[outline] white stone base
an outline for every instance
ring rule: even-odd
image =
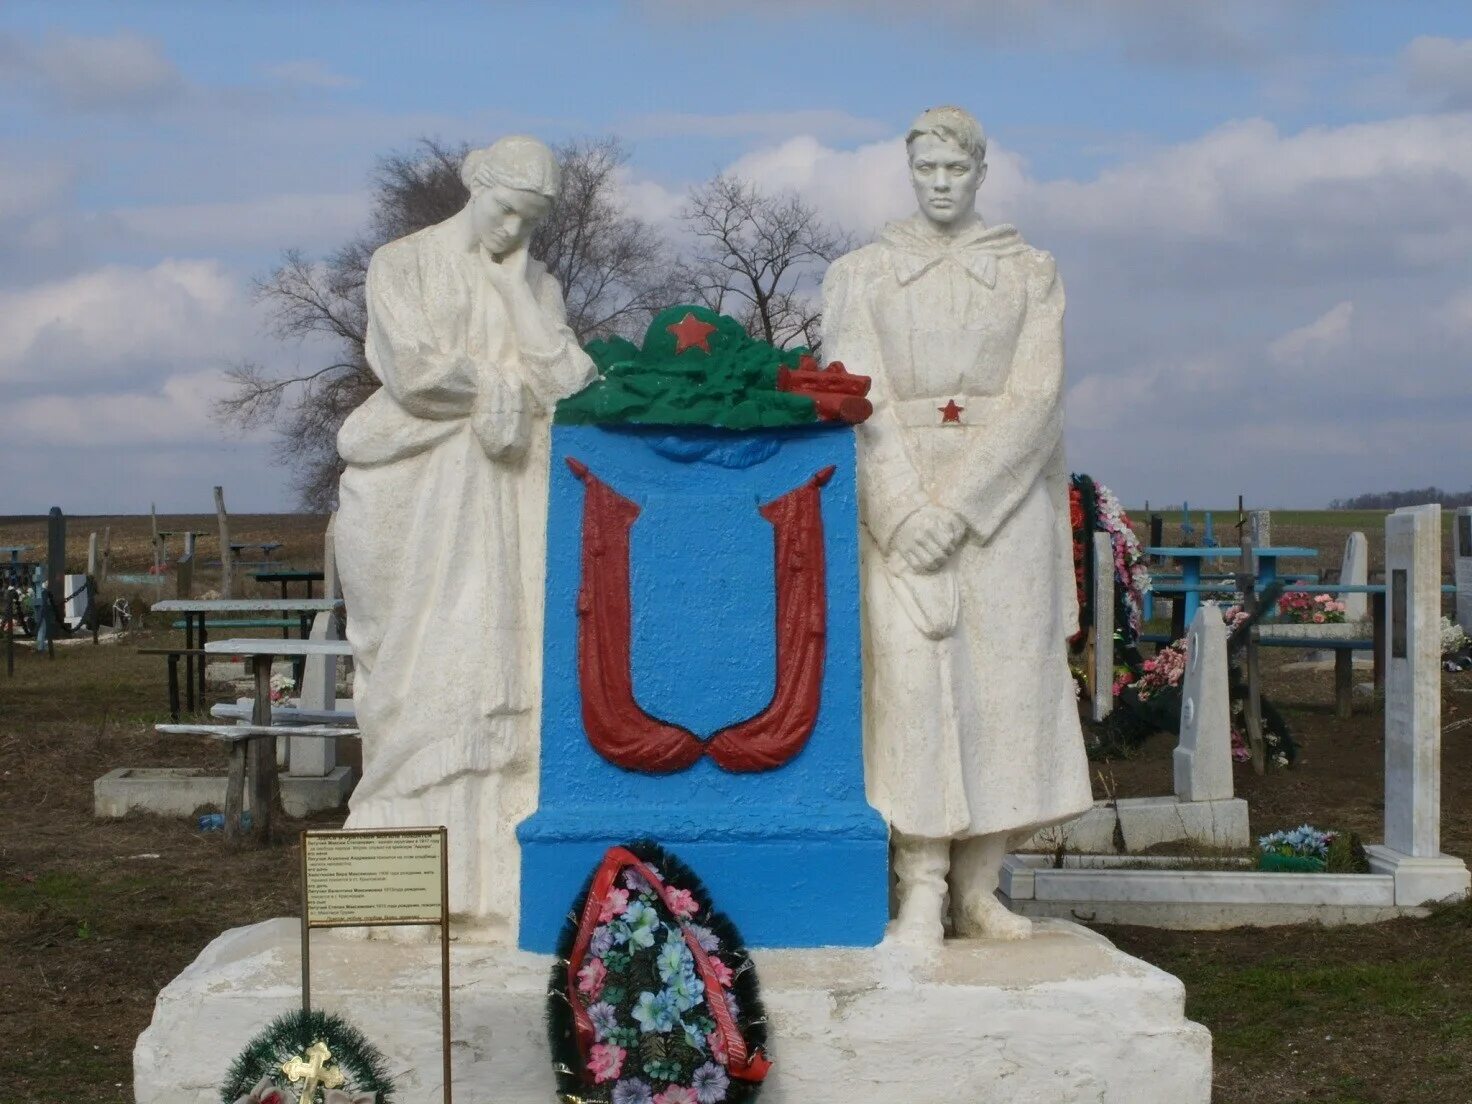
[[[106,818],[124,817],[133,809],[167,816],[189,816],[201,806],[224,809],[227,778],[201,768],[179,767],[122,768],[112,770],[94,782],[94,816]],[[357,779],[349,766],[339,766],[325,776],[280,775],[282,806],[292,817],[302,817],[315,812],[343,807]],[[247,787],[245,807],[250,809],[250,795]]]
[[[1127,852],[1138,852],[1166,842],[1189,841],[1208,847],[1229,849],[1247,847],[1250,842],[1247,802],[1240,798],[1185,802],[1174,796],[1119,799],[1118,817]],[[1098,801],[1088,812],[1073,820],[1038,832],[1023,847],[1029,851],[1053,851],[1061,839],[1067,852],[1113,853],[1116,817],[1112,802]]]
[[[757,952],[756,960],[769,1020],[770,1054],[775,1064],[760,1098],[771,1104],[1206,1104],[1211,1097],[1210,1033],[1183,1017],[1184,990],[1179,980],[1114,948],[1107,940],[1073,924],[1045,920],[1033,940],[1014,943],[951,942],[929,961],[895,947]],[[252,1034],[300,1001],[300,928],[297,920],[278,919],[224,933],[163,990],[133,1056],[137,1104],[215,1104],[223,1071]],[[505,1104],[551,1104],[556,1099],[543,1023],[550,958],[485,944],[458,943],[452,948],[454,1096],[456,1100]],[[434,945],[355,939],[348,933],[320,929],[312,935],[314,1004],[350,1017],[386,1055],[404,1104],[429,1104],[440,1099],[439,956]]]
[[[1373,872],[1393,876],[1395,901],[1398,905],[1415,906],[1466,898],[1472,885],[1472,876],[1462,859],[1443,854],[1435,857],[1412,857],[1380,844],[1365,847],[1367,857]]]
[[[1151,870],[1118,866],[1124,859],[1114,856],[1067,856],[1064,868],[1052,868],[1047,856],[1011,855],[1005,860],[1000,881],[1002,899],[1015,911],[1031,917],[1059,917],[1097,923],[1136,925],[1183,930],[1218,930],[1241,926],[1269,926],[1315,922],[1326,925],[1373,923],[1405,915],[1424,915],[1426,910],[1397,898],[1395,879],[1387,874],[1266,873],[1244,866],[1242,870],[1173,869],[1166,865],[1179,860],[1161,859]]]

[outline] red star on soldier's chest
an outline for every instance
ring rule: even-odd
[[[960,416],[965,408],[957,404],[954,399],[950,399],[945,406],[937,408],[942,416],[941,420],[942,424],[961,424]]]
[[[710,354],[709,337],[718,328],[714,325],[700,320],[692,312],[688,312],[680,321],[666,327],[667,331],[676,337],[675,355],[680,354],[692,347],[698,348]]]

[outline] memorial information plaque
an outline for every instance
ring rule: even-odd
[[[307,922],[311,927],[392,924],[440,924],[443,917],[442,877],[443,833],[438,829],[421,832],[309,833],[303,834]]]

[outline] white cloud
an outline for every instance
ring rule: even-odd
[[[39,40],[25,40],[10,35],[0,39],[0,70],[7,72],[9,81],[27,86],[71,109],[108,111],[152,107],[179,98],[185,88],[184,79],[157,42],[129,31],[107,36],[53,34]]]
[[[161,252],[172,252],[258,246],[263,243],[314,250],[335,248],[364,229],[372,204],[369,194],[361,192],[269,195],[250,199],[111,209],[98,215],[96,220],[129,242]]]
[[[228,390],[228,383],[218,370],[202,370],[166,376],[160,383],[145,390],[82,392],[64,394],[50,393],[16,401],[10,408],[16,423],[9,437],[12,444],[54,445],[61,441],[78,448],[104,448],[121,445],[158,444],[175,446],[218,441],[222,431],[210,418],[211,405]]]
[[[238,353],[251,325],[247,300],[237,282],[215,261],[164,260],[149,268],[113,265],[19,291],[0,293],[0,377],[13,388],[26,385],[52,387],[59,383],[120,376],[144,367],[156,373],[160,365],[220,365]]]
[[[662,112],[633,117],[618,127],[619,132],[635,138],[651,137],[696,136],[712,138],[755,137],[771,141],[797,135],[808,135],[829,141],[844,142],[877,138],[889,132],[888,124],[834,109],[800,109],[790,111],[748,112],[717,114]]]
[[[332,90],[356,87],[361,83],[358,79],[334,71],[325,62],[314,59],[299,59],[264,65],[259,70],[264,77],[273,82],[290,87],[314,90]]]
[[[1316,319],[1277,338],[1268,345],[1268,354],[1274,362],[1286,367],[1305,367],[1345,348],[1349,339],[1354,310],[1353,302],[1346,300],[1336,304]]]
[[[1105,170],[1094,181],[1050,181],[1020,199],[1033,211],[1044,213],[1060,228],[1133,237],[1140,234],[1187,241],[1194,247],[1204,239],[1226,242],[1289,234],[1290,242],[1314,250],[1361,250],[1367,242],[1395,247],[1408,260],[1426,252],[1415,244],[1416,233],[1466,222],[1461,216],[1472,193],[1472,114],[1411,117],[1337,127],[1316,127],[1286,136],[1264,119],[1229,123],[1193,141],[1172,146],[1142,160]]]
[[[1455,109],[1472,108],[1472,39],[1458,40],[1444,37],[1420,36],[1411,41],[1401,53],[1399,60],[1409,86],[1413,92],[1427,96],[1438,106]]]

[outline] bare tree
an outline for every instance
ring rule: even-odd
[[[819,341],[820,306],[817,286],[826,263],[854,247],[851,235],[822,221],[816,210],[793,192],[766,193],[741,178],[722,174],[692,189],[680,216],[695,240],[692,255],[682,266],[681,280],[705,306],[737,318],[752,336],[782,348],[794,342],[816,349]]]
[[[423,138],[415,150],[385,155],[372,174],[374,204],[367,231],[321,261],[310,260],[298,250],[287,250],[278,268],[255,283],[255,298],[268,307],[274,336],[315,353],[323,349],[322,362],[307,367],[243,363],[227,370],[235,389],[215,405],[215,419],[238,429],[275,424],[280,444],[277,460],[297,471],[296,490],[303,507],[325,511],[334,503],[341,467],[334,440],[343,420],[379,386],[367,363],[364,350],[367,318],[364,291],[368,263],[378,246],[451,217],[469,198],[458,171],[469,146]],[[650,225],[628,214],[617,199],[618,172],[628,156],[617,138],[572,141],[556,148],[564,175],[563,193],[535,234],[529,248],[564,285],[570,326],[581,342],[610,333],[640,333],[650,314],[674,296],[674,272],[663,237]]]

